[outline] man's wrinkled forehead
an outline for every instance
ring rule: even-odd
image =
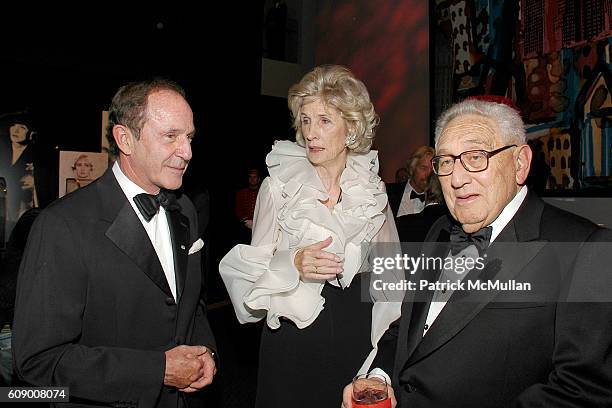
[[[496,125],[493,121],[483,116],[470,114],[459,116],[450,121],[441,133],[440,139],[438,145],[438,151],[442,151],[449,145],[458,143],[468,149],[472,148],[477,149],[482,148],[487,149],[491,149],[500,143],[501,138]]]

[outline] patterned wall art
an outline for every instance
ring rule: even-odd
[[[435,2],[438,34],[451,39],[453,70],[436,71],[436,83],[445,83],[443,75],[451,76],[452,89],[435,90],[434,106],[446,100],[458,101],[472,95],[490,94],[510,97],[521,110],[527,127],[529,143],[534,151],[534,162],[530,181],[541,190],[558,191],[577,190],[599,192],[612,192],[612,2],[608,0],[516,0],[503,2],[492,0],[439,0]]]

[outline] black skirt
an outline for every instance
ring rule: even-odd
[[[361,274],[357,274],[350,287],[343,290],[326,283],[321,294],[325,299],[324,308],[314,322],[304,329],[299,329],[289,320],[281,318],[281,327],[273,331],[265,324],[262,334],[260,350],[256,404],[257,408],[289,407],[339,407],[342,400],[342,390],[357,373],[372,348],[370,338],[372,304],[367,294],[367,285],[362,289]],[[362,290],[365,295],[362,302]]]

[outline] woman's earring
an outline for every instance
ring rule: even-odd
[[[355,143],[356,139],[356,135],[354,132],[350,132],[346,139],[345,145],[348,147],[349,146]]]

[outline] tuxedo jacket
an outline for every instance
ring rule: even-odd
[[[612,238],[609,230],[598,227],[589,221],[545,203],[529,192],[517,213],[487,250],[486,266],[480,270],[474,269],[463,279],[510,280],[532,283],[532,291],[456,291],[423,337],[424,328],[432,294],[409,291],[400,318],[380,340],[377,358],[373,364],[392,374],[392,380],[400,407],[410,408],[477,407],[607,407],[612,406],[612,305],[609,301],[612,284],[610,269],[612,258],[609,242]],[[425,255],[447,257],[451,220],[445,216],[433,226],[423,247]],[[424,272],[412,279],[437,280],[439,271]]]
[[[397,217],[397,213],[406,187],[407,182],[401,182],[399,183],[392,183],[386,184],[386,189],[388,197],[388,202],[391,209],[393,213],[394,217]]]
[[[13,353],[17,372],[24,380],[37,386],[58,386],[69,387],[71,406],[190,407],[188,397],[172,388],[164,386],[165,356],[164,352],[178,345],[205,345],[215,349],[214,339],[205,314],[205,308],[200,296],[201,286],[200,253],[188,254],[191,244],[198,239],[196,215],[192,203],[184,196],[179,199],[180,211],[167,211],[173,249],[178,300],[174,300],[162,268],[151,242],[141,222],[109,169],[100,179],[54,202],[39,215],[32,228],[20,270],[18,282],[13,338]]]
[[[395,218],[396,226],[400,240],[400,242],[408,242],[419,243],[424,241],[430,229],[437,220],[444,215],[449,216],[448,210],[445,204],[441,203],[442,204],[430,204],[425,206],[422,212],[410,214]]]

